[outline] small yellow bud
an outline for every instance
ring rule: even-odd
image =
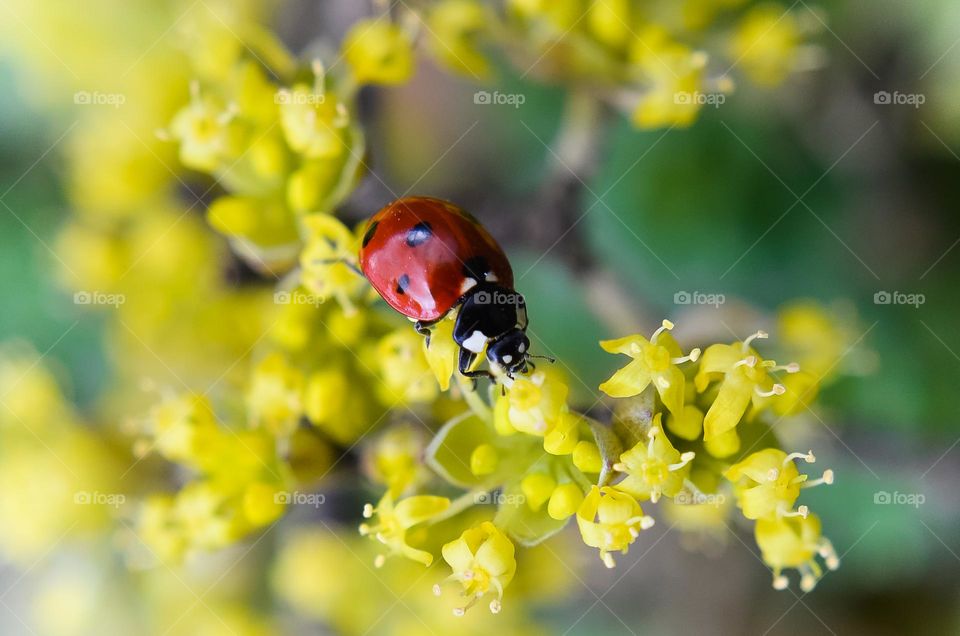
[[[599,473],[602,468],[602,460],[599,449],[595,443],[587,441],[579,441],[575,447],[573,453],[573,461],[575,466],[585,473]]]
[[[554,478],[549,475],[541,473],[535,473],[525,476],[521,483],[521,489],[526,498],[526,502],[530,509],[536,511],[540,509],[550,498],[556,486],[556,482]]]
[[[412,42],[408,34],[398,26],[388,21],[379,19],[366,19],[355,23],[348,33],[343,44],[343,54],[353,71],[359,83],[400,84],[407,81],[414,73],[414,58]]]
[[[567,518],[575,513],[579,507],[584,497],[584,495],[580,487],[573,483],[567,483],[559,485],[555,488],[550,498],[548,505],[548,513],[553,519],[562,520]]]
[[[266,483],[259,482],[249,485],[244,493],[243,504],[243,509],[245,517],[255,526],[264,526],[278,519],[283,513],[285,505],[278,489]]]
[[[489,475],[495,471],[499,462],[498,454],[495,448],[490,444],[481,444],[476,447],[471,454],[470,461],[470,468],[472,473],[477,476]]]
[[[715,457],[720,458],[726,458],[736,453],[740,448],[741,442],[735,428],[727,431],[709,439],[705,439],[705,447],[708,452]]]

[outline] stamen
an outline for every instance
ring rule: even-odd
[[[661,327],[656,330],[652,335],[649,342],[656,343],[657,339],[662,332],[666,330],[672,330],[675,324],[665,318],[662,322]]]
[[[771,397],[779,395],[783,395],[786,391],[786,389],[783,385],[779,384],[773,384],[771,391],[761,391],[759,387],[755,387],[755,392],[758,396],[763,397]]]
[[[315,58],[311,63],[311,67],[315,77],[314,82],[314,93],[321,97],[325,96],[325,67],[323,63],[319,58]]]
[[[682,454],[681,453],[680,462],[668,465],[668,471],[675,471],[680,469],[687,465],[691,461],[695,458],[695,452],[689,451]]]
[[[371,503],[365,503],[363,510],[363,517],[368,519],[372,517],[375,509]]]
[[[743,365],[753,368],[756,364],[757,360],[756,356],[751,355],[737,362],[733,366],[733,368]]]
[[[802,459],[808,463],[813,463],[817,460],[812,450],[811,450],[806,453],[795,452],[787,455],[782,463],[784,466],[791,461],[798,459]]]
[[[334,127],[339,128],[346,127],[349,123],[350,119],[349,112],[343,103],[338,103],[336,109],[337,115],[334,119],[333,122]]]
[[[222,126],[224,126],[229,123],[239,115],[240,111],[239,107],[235,102],[230,102],[227,107],[226,110],[217,117],[217,123]]]
[[[501,602],[497,599],[490,601],[489,608],[492,614],[497,614],[501,612],[502,608]]]
[[[834,481],[834,473],[832,469],[827,469],[819,479],[807,481],[802,484],[803,489],[816,486],[823,484],[832,485]]]
[[[796,517],[801,517],[805,519],[808,517],[809,511],[808,507],[806,505],[802,505],[798,507],[796,511],[792,511],[784,509],[778,509],[778,516],[783,518]]]
[[[789,581],[786,576],[782,575],[778,575],[774,577],[772,585],[774,589],[781,591],[787,589],[789,585]]]
[[[680,357],[675,358],[671,358],[671,363],[678,364],[689,361],[691,362],[695,362],[699,359],[701,352],[701,348],[694,348],[688,355]]]
[[[434,584],[434,585],[432,589],[434,595],[440,597],[442,592],[440,584]]]
[[[601,552],[601,559],[606,567],[609,569],[615,568],[616,564],[613,558],[610,554],[606,552]]]
[[[816,577],[813,574],[807,573],[801,577],[800,587],[803,592],[811,592],[815,588],[817,581]]]
[[[785,365],[776,365],[770,368],[771,370],[778,371],[785,371],[790,374],[796,373],[800,371],[800,367],[799,363],[795,362],[790,363]]]
[[[365,523],[359,524],[359,532],[362,536],[366,536],[370,534],[372,530],[371,526]]]
[[[627,472],[628,468],[624,463],[619,462],[617,463],[616,463],[612,466],[613,470],[617,471],[618,472]]]
[[[767,332],[760,330],[751,335],[743,341],[742,349],[745,354],[748,351],[751,344],[755,339],[765,339],[769,337]]]
[[[386,555],[380,554],[375,557],[374,561],[374,565],[376,569],[382,568],[386,560]]]
[[[779,470],[775,468],[771,468],[767,473],[767,477],[769,481],[774,481],[778,479],[780,474]]]

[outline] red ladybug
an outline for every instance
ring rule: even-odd
[[[458,368],[464,376],[494,376],[486,370],[469,371],[477,356],[485,350],[490,366],[510,376],[527,371],[530,344],[525,332],[527,321],[524,299],[513,288],[513,272],[503,250],[473,216],[451,202],[429,197],[405,197],[389,204],[370,219],[363,238],[359,256],[360,269],[372,285],[391,307],[416,322],[417,331],[429,338],[429,327],[459,306],[453,336],[460,349]]]

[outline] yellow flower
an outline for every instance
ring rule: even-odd
[[[180,161],[187,167],[212,174],[228,158],[236,154],[236,140],[232,135],[230,125],[237,113],[235,105],[226,107],[218,101],[210,97],[201,97],[198,83],[191,84],[192,101],[175,115],[169,127],[169,134],[180,143],[179,154]]]
[[[450,70],[482,79],[490,75],[490,65],[480,49],[478,38],[486,30],[490,19],[487,8],[481,3],[474,0],[445,0],[434,5],[427,17],[428,30],[431,37],[427,44],[433,57]]]
[[[800,24],[795,14],[776,4],[766,4],[755,7],[741,20],[729,45],[731,58],[737,61],[751,79],[761,85],[774,86],[780,83],[793,69],[796,64],[799,50],[802,41]]]
[[[383,398],[387,403],[425,403],[437,398],[438,388],[423,350],[422,337],[408,326],[402,326],[381,339],[376,347],[380,376],[385,387]]]
[[[661,423],[662,414],[657,413],[648,432],[649,439],[647,443],[640,442],[620,456],[620,462],[614,465],[614,469],[627,474],[626,478],[615,485],[617,489],[641,499],[649,499],[656,504],[662,494],[673,498],[684,488],[684,482],[690,471],[689,463],[694,459],[694,452],[681,453],[675,449],[664,432]]]
[[[363,515],[367,520],[377,515],[377,524],[364,523],[358,528],[362,536],[372,535],[387,547],[388,554],[397,554],[429,566],[433,560],[433,556],[429,552],[414,548],[407,544],[406,532],[412,527],[438,516],[449,508],[450,502],[448,498],[427,495],[407,497],[394,505],[393,495],[388,491],[375,507],[368,503],[364,508]],[[379,554],[374,562],[377,567],[382,567],[387,555]]]
[[[496,594],[496,598],[491,600],[489,606],[491,612],[496,613],[501,612],[503,591],[512,580],[516,571],[515,549],[513,543],[492,523],[487,521],[463,532],[459,538],[442,546],[442,555],[453,571],[446,581],[456,581],[462,585],[462,596],[468,600],[466,606],[454,609],[454,615],[461,616],[486,594],[492,592]],[[439,583],[434,588],[434,593],[439,596],[441,591]]]
[[[366,474],[376,482],[386,485],[394,496],[398,496],[413,485],[425,480],[428,476],[427,471],[422,462],[422,457],[426,443],[421,428],[407,424],[393,425],[378,436],[363,452],[363,467]]]
[[[319,213],[303,217],[303,224],[307,231],[307,243],[300,255],[301,275],[302,284],[306,289],[322,298],[335,297],[347,313],[356,313],[351,297],[359,294],[366,284],[363,278],[347,264],[355,261],[359,244],[355,235],[341,222],[332,215]]]
[[[625,354],[633,359],[598,388],[615,399],[639,395],[652,381],[664,404],[672,413],[681,414],[683,407],[685,380],[683,373],[676,365],[688,361],[696,361],[700,354],[700,349],[693,349],[689,355],[683,356],[677,343],[668,332],[674,326],[670,321],[664,320],[662,326],[655,331],[649,341],[638,334],[614,340],[601,341],[600,345],[607,352]]]
[[[806,516],[808,511],[806,506],[800,506],[795,512],[792,508],[800,493],[800,489],[824,483],[829,484],[833,482],[833,470],[827,470],[820,479],[808,481],[808,475],[799,473],[794,460],[802,459],[809,463],[815,462],[813,452],[788,454],[778,449],[768,448],[754,453],[725,471],[724,476],[734,484],[734,492],[744,516],[749,519],[759,519],[774,516],[779,517]]]
[[[168,460],[186,464],[201,470],[206,465],[205,461],[215,450],[220,434],[212,407],[208,399],[202,395],[189,394],[170,399],[166,399],[153,409],[150,416],[155,448]]]
[[[566,409],[566,400],[569,389],[560,372],[548,367],[534,371],[528,376],[518,376],[506,393],[498,398],[495,416],[500,420],[497,424],[498,430],[517,430],[531,435],[545,436],[557,425]]]
[[[409,80],[414,71],[414,57],[413,46],[410,36],[399,26],[381,17],[360,20],[351,27],[344,40],[342,50],[345,58],[359,83],[390,84],[401,84]]]
[[[592,486],[591,490],[584,499],[577,512],[577,521],[584,544],[599,549],[601,559],[608,568],[614,567],[615,563],[609,552],[618,550],[625,554],[628,550],[629,546],[639,535],[640,530],[650,528],[655,521],[650,517],[645,516],[639,504],[634,498],[611,487]]]
[[[815,557],[820,556],[829,570],[835,570],[839,565],[839,560],[830,541],[821,535],[821,524],[817,515],[811,514],[806,517],[774,518],[757,520],[755,531],[755,539],[760,549],[764,562],[773,569],[773,587],[779,590],[786,589],[789,583],[787,577],[781,572],[786,568],[796,568],[801,574],[800,588],[805,592],[811,591],[823,575],[823,571]]]
[[[347,138],[350,115],[346,105],[342,102],[330,91],[325,90],[322,69],[316,67],[317,79],[314,88],[302,83],[294,85],[290,90],[282,89],[277,96],[280,107],[280,123],[286,139],[291,148],[309,159],[332,158],[338,157],[348,150]]]
[[[645,129],[673,126],[688,126],[693,123],[702,105],[701,97],[705,92],[703,78],[707,60],[706,53],[693,50],[672,40],[663,27],[648,27],[640,33],[632,44],[631,57],[645,87],[645,91],[633,111],[632,120],[637,127]]]
[[[771,371],[784,370],[790,373],[796,373],[800,368],[794,364],[779,366],[772,360],[764,361],[750,346],[753,340],[768,337],[765,332],[759,331],[743,341],[729,345],[719,344],[711,345],[704,353],[695,381],[697,391],[703,393],[710,383],[716,380],[722,380],[718,393],[705,416],[703,424],[705,440],[710,440],[736,427],[751,403],[757,411],[767,404],[766,399],[785,392],[784,385],[774,382]]]
[[[247,404],[253,425],[264,428],[276,436],[285,437],[290,435],[297,426],[303,410],[302,397],[304,378],[299,370],[289,365],[281,354],[275,353],[263,359],[256,367],[247,394]]]

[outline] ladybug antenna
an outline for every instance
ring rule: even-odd
[[[556,362],[556,359],[552,357],[548,356],[540,355],[529,355],[528,358],[543,359],[544,359],[548,361],[552,364]]]

